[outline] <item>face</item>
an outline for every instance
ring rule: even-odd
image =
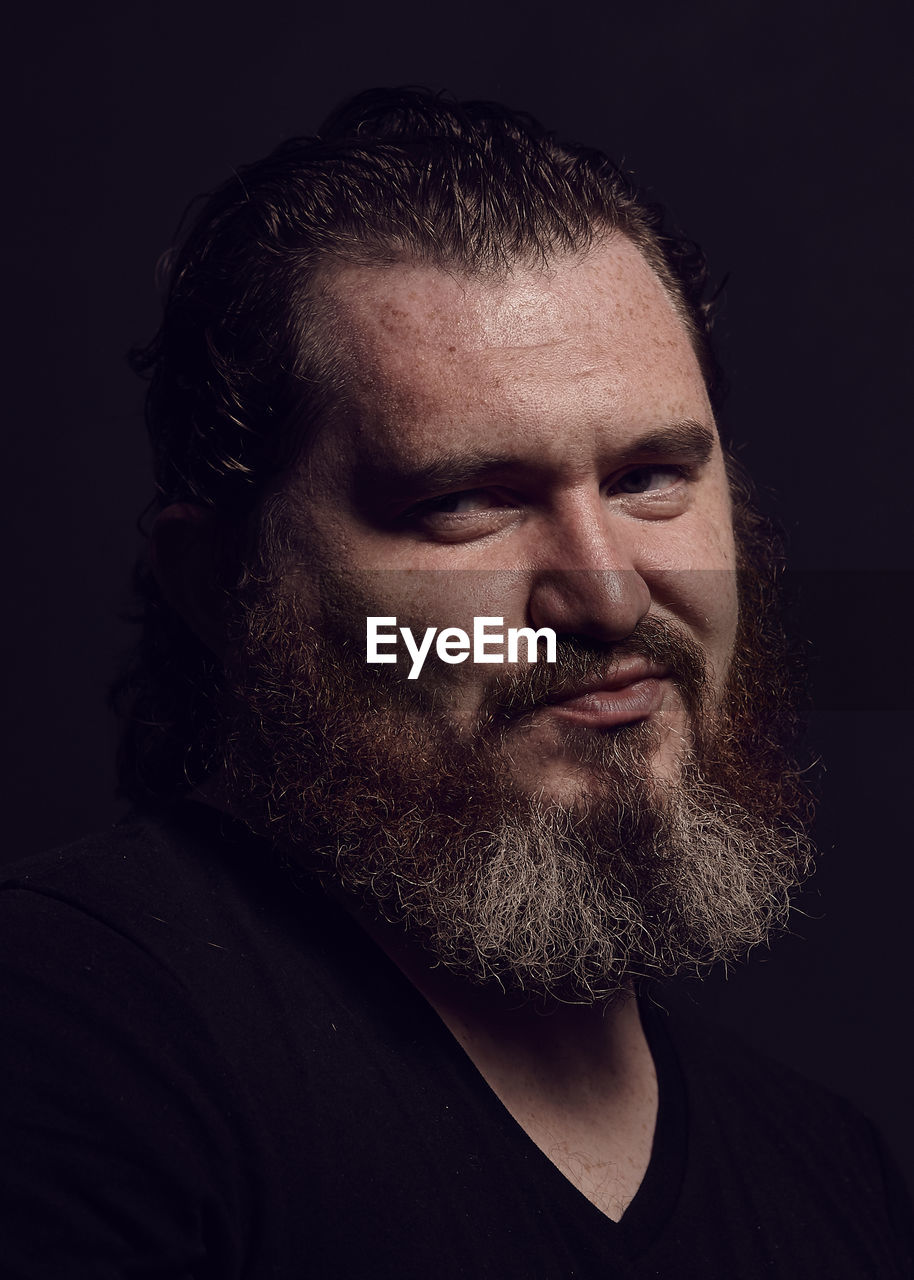
[[[320,436],[289,488],[297,523],[307,534],[310,563],[348,587],[352,644],[364,644],[365,615],[392,616],[421,635],[427,627],[458,627],[470,633],[474,616],[502,617],[507,627],[549,627],[599,654],[596,667],[509,725],[503,739],[506,762],[517,785],[561,802],[583,786],[579,742],[645,721],[658,733],[652,767],[660,778],[673,776],[690,735],[686,708],[669,663],[629,649],[630,638],[646,620],[669,624],[702,651],[712,692],[723,688],[735,633],[734,543],[724,462],[702,376],[684,326],[654,273],[628,239],[615,237],[583,259],[564,257],[546,269],[517,269],[503,282],[480,281],[417,265],[339,269],[328,284],[335,322],[352,356],[344,410]],[[469,660],[457,666],[429,660],[420,687],[468,735],[505,672]],[[320,611],[319,590],[303,568],[296,586]]]
[[[761,942],[784,913],[806,850],[792,819],[791,773],[767,699],[784,686],[779,650],[754,603],[738,617],[733,526],[723,461],[701,375],[682,323],[655,277],[630,243],[618,238],[589,255],[491,283],[411,266],[341,270],[325,283],[339,350],[348,361],[348,382],[337,412],[266,509],[260,560],[239,590],[220,741],[223,783],[236,813],[373,910],[401,924],[444,965],[466,979],[549,1000],[611,999],[634,982],[735,958]],[[395,619],[419,636],[427,627],[472,630],[473,617],[501,617],[504,627],[553,628],[558,638],[556,665],[426,662],[419,680],[408,679],[409,664],[369,666],[365,663],[366,615]],[[750,577],[746,600],[756,601],[761,577]]]

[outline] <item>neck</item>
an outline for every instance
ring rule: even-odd
[[[569,1094],[599,1079],[606,1085],[623,1077],[639,1058],[643,1067],[651,1062],[636,1002],[631,993],[624,993],[614,1001],[583,1004],[535,1001],[507,993],[497,986],[479,988],[448,972],[392,929],[372,923],[368,927],[373,936],[435,1010],[452,1034],[487,1077],[501,1068],[534,1076],[546,1090]]]
[[[444,970],[394,929],[368,919],[356,910],[357,918],[427,1000],[513,1118],[560,1171],[607,1216],[618,1221],[636,1193],[649,1163],[657,1112],[657,1084],[654,1065],[641,1024],[637,1003],[630,993],[611,1003],[591,1005],[554,1004],[547,1008],[517,999],[498,989],[476,988]]]
[[[619,1220],[638,1189],[649,1163],[657,1112],[657,1076],[633,995],[625,992],[614,1001],[589,1004],[534,1003],[495,987],[477,987],[452,974],[397,929],[370,915],[330,880],[324,886],[382,948],[434,1010],[518,1125],[577,1189],[610,1218]],[[230,813],[232,809],[211,792],[197,797]]]

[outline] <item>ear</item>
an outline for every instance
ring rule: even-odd
[[[151,538],[151,566],[163,596],[201,641],[221,659],[225,648],[224,619],[224,595],[220,580],[222,541],[215,516],[206,509],[195,504],[182,502],[170,505],[160,513],[154,523]]]

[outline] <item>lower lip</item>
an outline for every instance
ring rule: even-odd
[[[550,704],[544,709],[558,718],[597,728],[606,728],[646,719],[660,709],[664,692],[662,679],[656,678],[644,678],[616,690],[599,690],[573,698]]]

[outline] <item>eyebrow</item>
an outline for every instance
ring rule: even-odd
[[[638,438],[629,445],[626,451],[641,454],[657,454],[672,455],[696,465],[707,463],[713,453],[717,440],[716,431],[694,420],[687,419],[680,422],[673,423]]]
[[[410,496],[418,492],[441,493],[474,486],[488,475],[509,470],[531,473],[540,471],[541,467],[514,456],[482,450],[466,450],[458,454],[444,453],[420,465],[388,456],[363,458],[356,471],[355,485],[361,495],[376,503],[382,494],[385,501]],[[628,441],[619,451],[620,456],[627,458],[670,457],[695,466],[703,466],[712,456],[717,439],[715,431],[695,420],[688,419],[661,427]]]

